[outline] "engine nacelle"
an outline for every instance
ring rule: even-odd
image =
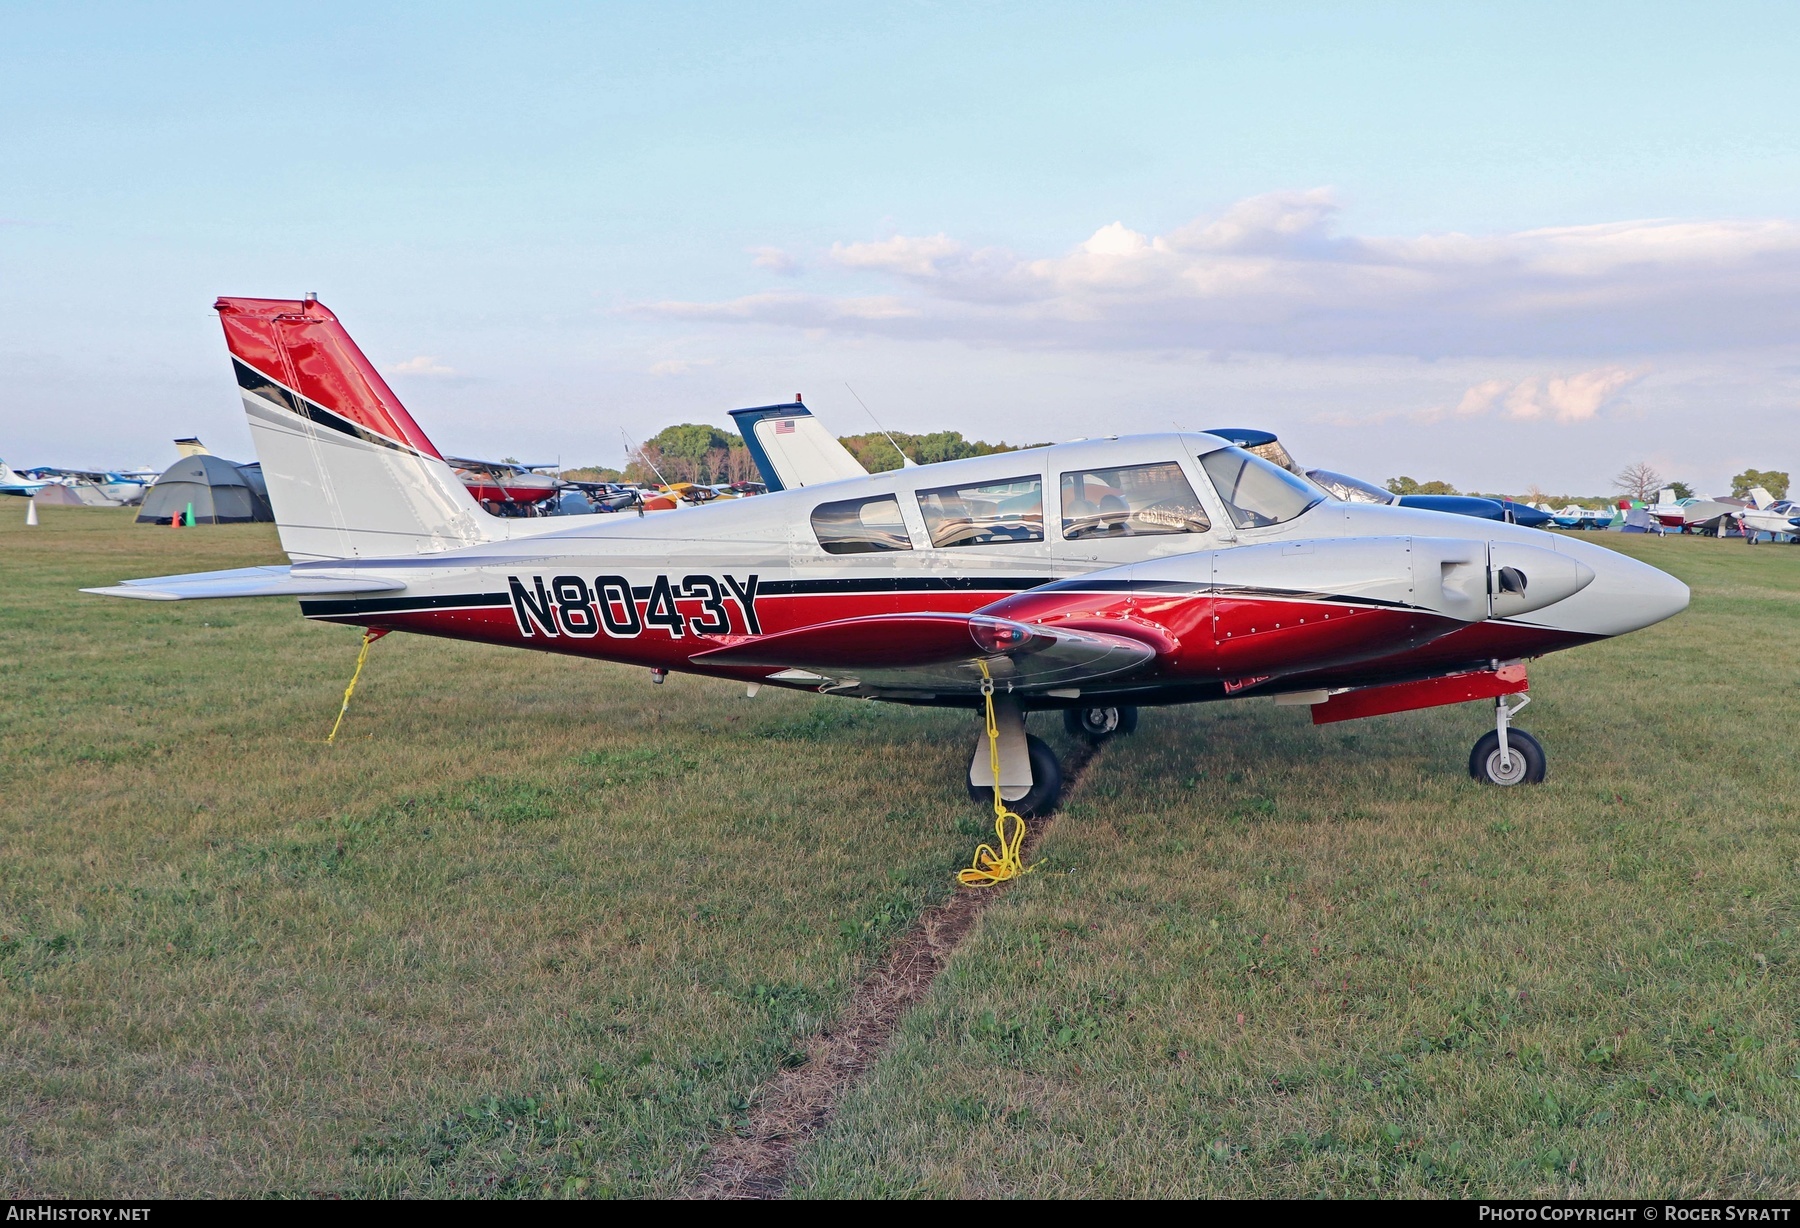
[[[1233,681],[1303,672],[1382,657],[1423,646],[1470,623],[1527,612],[1562,599],[1592,581],[1593,573],[1581,563],[1541,548],[1477,540],[1427,537],[1374,537],[1281,542],[1173,556],[1100,571],[1044,586],[991,605],[982,612],[1017,620],[1139,638],[1158,648],[1160,677]]]

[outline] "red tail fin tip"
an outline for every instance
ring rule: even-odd
[[[436,459],[442,457],[370,361],[350,337],[335,315],[312,295],[303,300],[271,300],[222,297],[215,302],[231,354],[237,362],[352,425]]]

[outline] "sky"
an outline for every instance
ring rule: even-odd
[[[319,297],[337,313],[443,451],[545,462],[619,464],[624,438],[801,394],[837,434],[887,428],[1029,442],[1165,429],[1247,425],[1277,431],[1302,463],[1381,480],[1401,474],[1477,490],[1605,493],[1619,468],[1642,460],[1709,493],[1745,467],[1800,470],[1800,7],[1769,4],[979,4],[89,6],[0,2],[0,457],[16,464],[166,465],[183,434],[244,460],[252,451],[211,304],[216,296]]]

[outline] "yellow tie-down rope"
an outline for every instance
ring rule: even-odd
[[[345,691],[338,716],[326,740],[327,744],[333,744],[338,733],[355,689],[368,657],[370,647],[374,641],[388,634],[388,630],[381,628],[371,628],[365,631],[353,675]]]
[[[1025,821],[1005,806],[1001,792],[999,734],[993,700],[993,683],[985,661],[977,661],[983,677],[982,688],[986,711],[986,725],[992,774],[996,834],[999,847],[998,851],[984,842],[975,851],[971,867],[960,870],[956,878],[962,886],[977,887],[995,886],[1030,872],[1034,867],[1026,867],[1022,861],[1022,847],[1027,831]]]

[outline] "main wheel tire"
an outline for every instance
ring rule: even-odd
[[[1531,734],[1512,728],[1507,735],[1511,761],[1510,767],[1502,767],[1498,731],[1490,731],[1477,741],[1471,753],[1469,767],[1471,776],[1478,781],[1501,787],[1541,783],[1547,776],[1547,758],[1541,745]]]
[[[1044,816],[1053,810],[1060,797],[1062,782],[1060,764],[1055,754],[1045,742],[1033,735],[1027,735],[1027,746],[1033,780],[1031,788],[1023,797],[1002,803],[1009,809],[1025,818]],[[991,810],[993,801],[993,788],[991,784],[977,785],[970,781],[967,785],[970,800],[978,805]]]
[[[1126,706],[1068,708],[1064,710],[1065,729],[1071,737],[1080,737],[1096,744],[1113,736],[1133,733],[1138,723],[1138,708]]]

